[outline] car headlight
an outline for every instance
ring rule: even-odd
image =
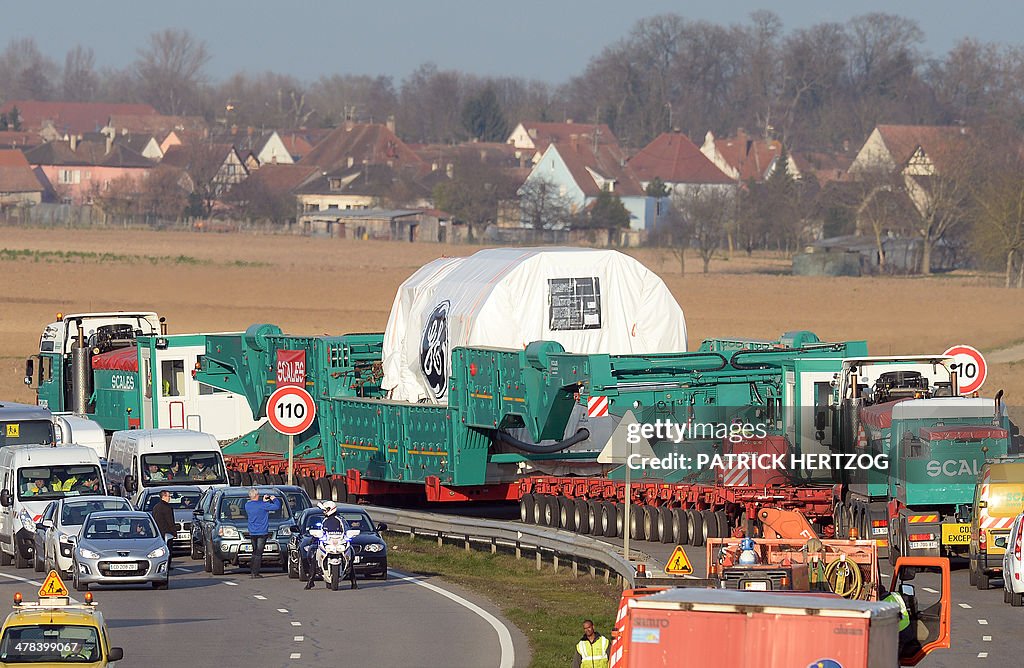
[[[148,553],[147,557],[151,559],[158,558],[164,556],[166,552],[166,548],[160,547]]]
[[[382,551],[385,547],[381,544],[375,544],[371,543],[363,546],[363,551],[366,552],[374,553]]]
[[[96,559],[101,558],[99,554],[91,550],[84,548],[80,549],[80,554],[84,557],[90,559]]]
[[[240,535],[236,528],[231,526],[223,526],[218,529],[218,535],[223,538],[230,539],[236,539],[240,538]]]
[[[36,526],[35,522],[31,516],[29,515],[27,511],[23,510],[19,514],[19,518],[25,531],[34,532],[36,531]]]

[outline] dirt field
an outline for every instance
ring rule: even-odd
[[[469,255],[478,247],[395,243],[257,235],[101,230],[59,230],[0,227],[0,398],[32,402],[33,396],[22,386],[23,358],[37,349],[39,333],[56,312],[135,309],[155,310],[167,317],[171,332],[236,331],[256,322],[274,322],[290,333],[311,334],[383,330],[397,286],[420,265],[442,255]],[[702,275],[697,257],[687,258],[688,274],[681,276],[676,258],[665,251],[642,249],[634,255],[663,277],[685,311],[691,348],[708,336],[746,336],[774,338],[786,330],[809,329],[825,340],[867,339],[871,354],[936,353],[955,343],[970,343],[987,353],[1024,341],[1024,292],[1001,289],[996,278],[981,275],[926,278],[809,278],[788,276],[789,262],[773,258],[741,258],[713,260],[711,274]],[[1024,361],[993,364],[983,391],[987,396],[1004,387],[1009,404],[1024,407]]]

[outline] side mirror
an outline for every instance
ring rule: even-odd
[[[997,548],[1006,549],[1008,542],[1008,536],[1003,535],[998,537],[994,540],[994,544]]]
[[[77,540],[78,536],[72,535],[68,535],[67,537],[67,541],[72,545],[77,543]]]
[[[298,534],[301,532],[299,527],[297,525],[291,524],[293,525],[289,525],[289,532],[293,534]]]
[[[192,513],[193,517],[198,518],[202,517],[202,513],[203,514],[201,509],[194,509]]]
[[[123,484],[124,489],[126,492],[133,493],[136,487],[136,482],[134,478],[130,477],[125,477]]]
[[[820,431],[825,429],[827,425],[827,415],[826,411],[820,410],[822,411],[816,411],[814,415],[814,423],[815,429]]]
[[[904,597],[913,598],[916,596],[916,591],[914,585],[904,583],[900,585],[900,592]]]
[[[0,494],[0,506],[7,507],[11,507],[13,504],[13,496],[9,489],[4,489]]]
[[[383,532],[388,530],[388,525],[385,523],[378,523],[377,526],[377,531],[379,532]]]
[[[25,385],[32,387],[33,383],[34,369],[34,362],[33,358],[27,358],[25,366],[25,374],[24,381]]]
[[[123,660],[124,656],[123,648],[117,647],[111,647],[109,653],[108,660],[112,662],[115,661]]]
[[[55,525],[54,524],[52,519],[43,519],[40,524],[44,527],[47,528],[51,528]]]

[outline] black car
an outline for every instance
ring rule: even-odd
[[[245,511],[249,488],[229,487],[216,489],[212,496],[201,498],[200,508],[195,511],[195,524],[199,525],[203,540],[203,552],[206,570],[216,575],[222,575],[227,564],[242,566],[251,562],[253,546],[248,529],[248,521]],[[292,534],[293,516],[285,493],[278,488],[261,486],[257,488],[260,497],[270,494],[283,500],[281,508],[269,514],[270,537],[266,542],[263,553],[263,563],[279,564],[283,571],[287,569],[287,546]]]
[[[304,510],[315,506],[307,493],[302,487],[295,485],[274,485],[273,488],[283,492],[293,514],[297,515]]]
[[[149,487],[142,490],[137,501],[137,509],[151,513],[162,492],[167,490],[171,495],[169,503],[172,506],[176,528],[175,536],[171,541],[171,547],[174,554],[180,554],[189,553],[192,536],[193,511],[197,508],[203,489],[197,486],[175,485],[176,486]]]
[[[375,525],[365,510],[359,506],[338,504],[336,513],[345,522],[346,528],[359,530],[360,534],[352,538],[356,570],[358,576],[384,580],[388,578],[387,561],[387,546],[379,532],[388,529],[384,523]],[[288,573],[290,578],[308,579],[308,574],[303,567],[299,552],[299,541],[307,535],[310,528],[316,528],[323,521],[324,515],[323,510],[315,506],[300,512],[295,519],[295,528],[288,545]]]

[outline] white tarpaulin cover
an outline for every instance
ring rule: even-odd
[[[447,403],[451,348],[459,346],[476,346],[521,349],[534,340],[552,340],[561,343],[568,352],[620,354],[686,351],[686,329],[682,310],[660,278],[636,260],[617,251],[574,248],[484,249],[467,258],[441,258],[422,267],[400,286],[389,317],[383,341],[384,386],[395,400]]]

